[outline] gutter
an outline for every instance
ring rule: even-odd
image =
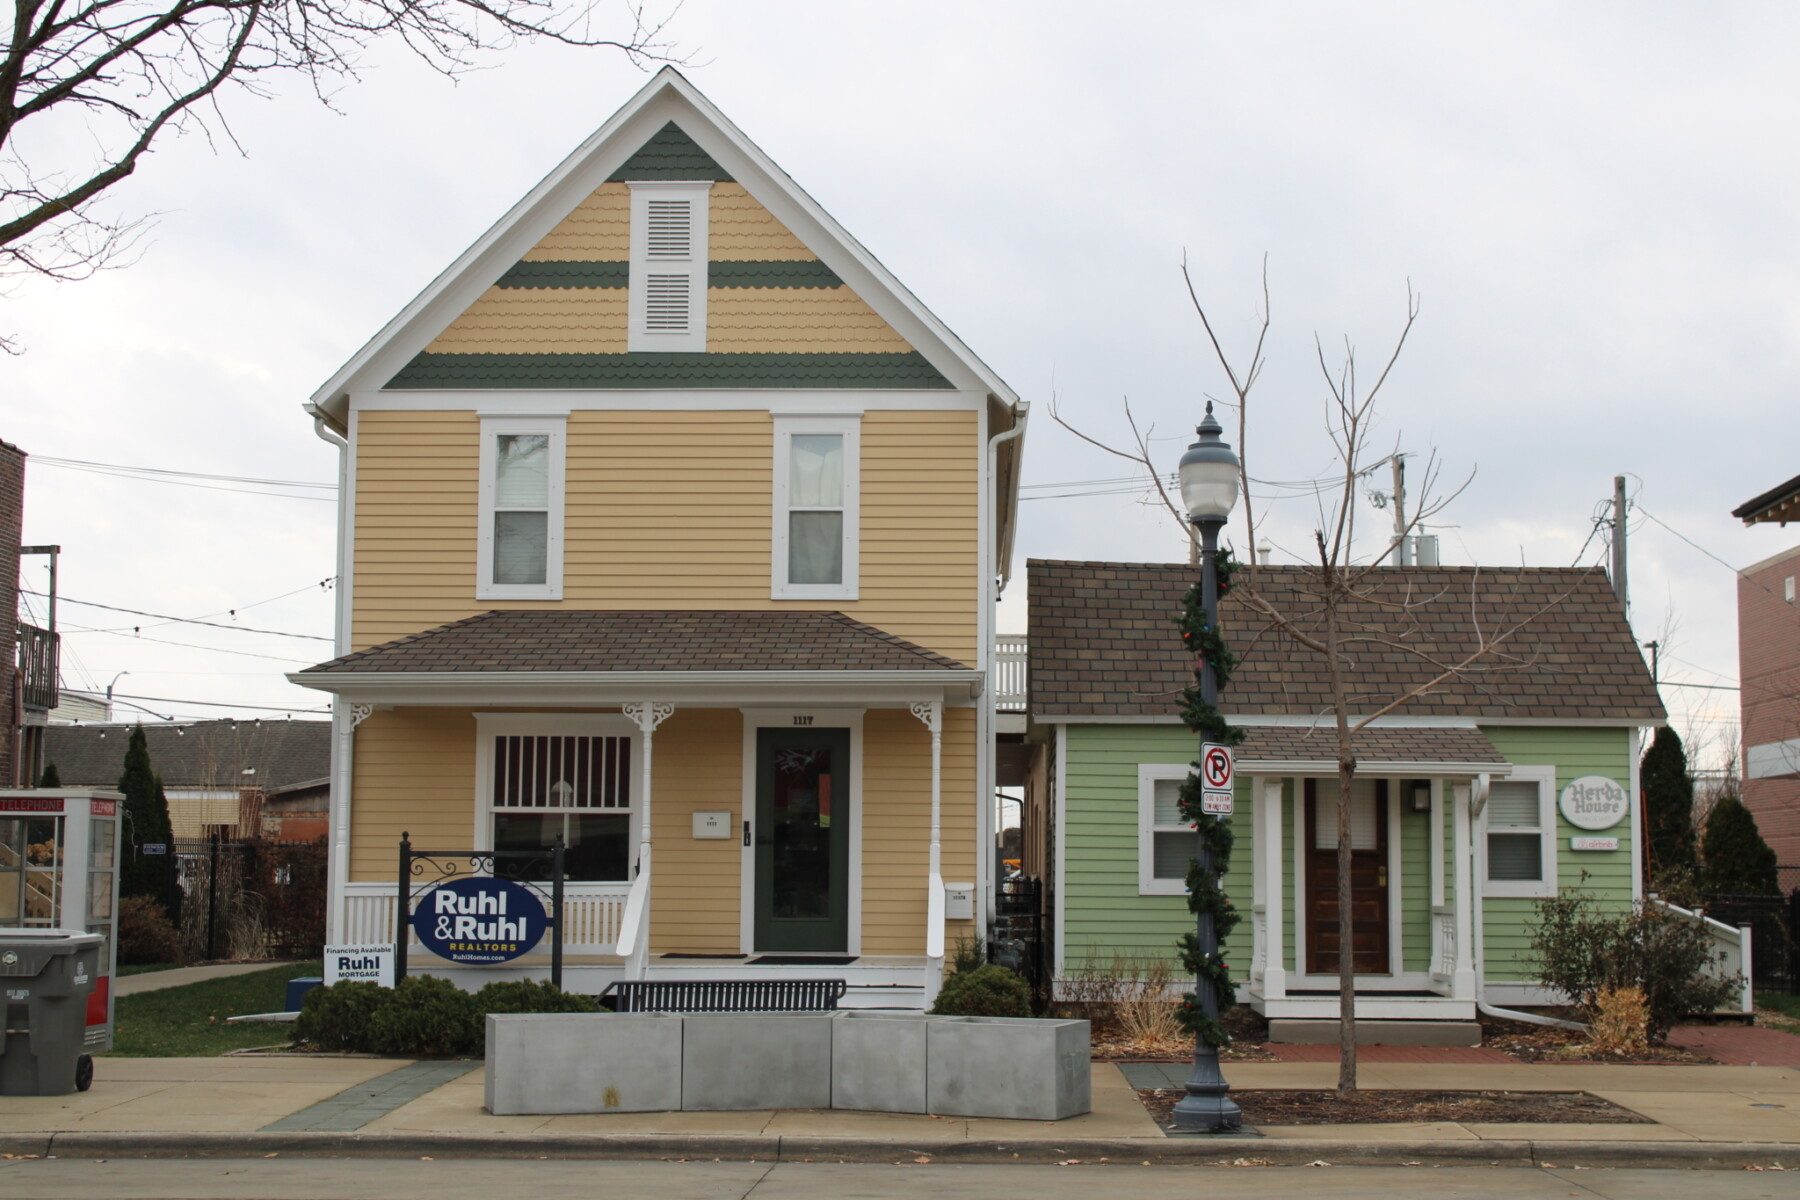
[[[1018,464],[1022,458],[1022,444],[1015,449],[1013,475],[1004,498],[1003,511],[1000,516],[1005,533],[998,548],[999,559],[998,570],[999,585],[996,591],[995,601],[1010,580],[1013,542],[1017,523],[1018,487]],[[1012,428],[993,436],[987,445],[990,458],[990,478],[994,478],[994,469],[998,467],[998,448],[1004,443],[1022,438],[1027,428],[1030,406],[1028,402],[1018,400],[1008,408],[1015,421]]]

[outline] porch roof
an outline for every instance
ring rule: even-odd
[[[1366,728],[1351,734],[1351,745],[1361,774],[1474,774],[1506,768],[1506,758],[1479,729],[1458,727],[1403,727],[1384,726]],[[1245,774],[1294,773],[1336,773],[1337,734],[1330,724],[1310,726],[1252,726],[1236,754],[1237,765]]]

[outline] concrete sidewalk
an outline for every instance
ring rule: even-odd
[[[285,965],[291,960],[218,963],[146,972],[116,978],[112,985],[113,994],[120,997],[160,990],[217,979],[259,972]]]
[[[280,1154],[391,1156],[685,1158],[880,1161],[1151,1161],[1390,1162],[1800,1167],[1800,1069],[1773,1067],[1374,1063],[1361,1068],[1364,1087],[1472,1090],[1588,1091],[1652,1119],[1649,1125],[1543,1125],[1460,1123],[1261,1127],[1253,1137],[1166,1136],[1148,1116],[1119,1066],[1095,1063],[1093,1112],[1057,1123],[833,1111],[696,1112],[497,1117],[484,1111],[481,1064],[403,1061],[308,1054],[185,1059],[100,1058],[92,1091],[54,1098],[0,1097],[0,1153],[72,1156],[240,1157]],[[1331,1087],[1337,1069],[1330,1063],[1233,1063],[1227,1073],[1236,1090]]]

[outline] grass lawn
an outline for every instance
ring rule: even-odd
[[[292,1026],[260,1022],[229,1025],[224,1020],[231,1015],[277,1011],[285,1007],[285,984],[292,978],[322,975],[321,961],[283,964],[267,970],[117,998],[115,1009],[116,1021],[114,1055],[141,1057],[214,1056],[235,1050],[287,1041]]]
[[[1755,993],[1755,1004],[1758,1011],[1758,1022],[1768,1027],[1789,1033],[1800,1034],[1800,995],[1775,991],[1760,990]]]

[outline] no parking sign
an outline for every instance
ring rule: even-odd
[[[1200,763],[1203,787],[1203,811],[1209,815],[1228,816],[1234,812],[1234,794],[1233,790],[1234,762],[1232,750],[1224,744],[1203,743]]]

